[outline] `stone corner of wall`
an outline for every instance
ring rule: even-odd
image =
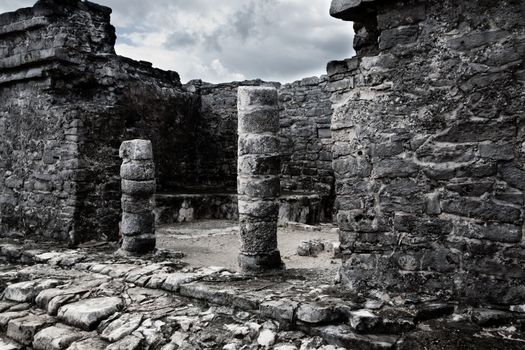
[[[379,0],[333,0],[331,4],[330,11],[330,15],[335,18],[341,19],[347,21],[359,21],[365,16],[372,11],[374,6]]]

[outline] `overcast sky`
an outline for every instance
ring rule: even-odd
[[[116,50],[118,54],[140,60],[151,61],[156,67],[177,71],[181,76],[182,81],[199,78],[211,82],[220,82],[258,78],[283,82],[288,82],[305,77],[324,74],[327,61],[352,57],[352,23],[330,18],[329,13],[330,0],[110,0],[93,1],[113,8],[112,21],[117,30],[117,41]],[[0,12],[11,11],[21,7],[32,6],[36,0],[0,0]]]

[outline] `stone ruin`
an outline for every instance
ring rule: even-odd
[[[83,0],[40,0],[32,7],[0,15],[0,236],[44,237],[74,245],[91,240],[117,240],[121,231],[124,251],[151,251],[154,246],[154,220],[157,224],[214,218],[240,219],[242,244],[240,263],[245,271],[282,267],[274,231],[278,222],[294,221],[309,224],[337,221],[343,258],[339,279],[346,289],[364,294],[376,291],[432,296],[468,304],[489,304],[504,308],[525,304],[525,237],[524,233],[525,147],[525,7],[522,0],[478,1],[398,0],[332,0],[330,15],[354,23],[356,57],[328,63],[326,76],[305,79],[289,84],[255,81],[211,84],[196,80],[182,85],[177,73],[153,68],[150,63],[134,61],[114,54],[115,30],[110,23],[111,9]],[[138,158],[132,139],[150,140],[153,152]],[[132,188],[136,181],[150,184],[147,190]]]

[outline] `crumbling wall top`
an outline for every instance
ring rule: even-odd
[[[374,11],[372,6],[379,1],[377,0],[333,0],[331,4],[330,15],[336,18],[348,21],[359,21],[365,16],[369,13]]]

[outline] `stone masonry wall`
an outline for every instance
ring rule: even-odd
[[[334,111],[332,118],[333,151],[341,244],[344,252],[342,272],[343,283],[359,291],[379,289],[389,292],[426,292],[435,297],[452,297],[474,303],[519,304],[525,302],[525,244],[523,211],[525,183],[525,157],[524,153],[525,113],[525,8],[522,1],[355,1],[335,0],[332,4],[332,16],[355,22],[357,57],[328,64]]]
[[[326,88],[327,82],[326,77],[318,78],[314,77],[288,84],[281,85],[273,82],[265,82],[258,80],[218,84],[211,84],[193,80],[185,86],[189,91],[194,91],[200,96],[201,102],[197,125],[197,183],[202,188],[207,186],[220,189],[234,190],[236,185],[237,147],[237,87],[242,86],[273,86],[279,88],[280,104],[280,131],[282,160],[281,175],[281,187],[284,194],[319,194],[322,198],[324,211],[321,216],[323,220],[331,220],[334,176],[331,167],[331,148],[332,144],[330,129],[331,105],[329,99],[330,95]]]
[[[281,114],[280,118],[281,128],[280,134],[282,161],[281,186],[283,193],[310,193],[320,195],[322,211],[321,216],[321,221],[331,221],[333,204],[334,176],[332,168],[332,141],[330,128],[332,111],[326,77],[312,77],[281,86],[280,92]]]
[[[93,238],[117,238],[120,213],[120,188],[118,148],[123,140],[137,138],[153,139],[159,188],[169,188],[174,183],[185,183],[191,176],[193,153],[190,140],[194,129],[193,115],[196,104],[193,94],[185,92],[176,73],[152,69],[149,63],[137,62],[114,55],[115,30],[109,23],[110,9],[90,3],[71,0],[48,0],[38,2],[33,8],[23,9],[0,16],[0,70],[0,95],[4,103],[0,108],[0,177],[1,235],[23,233],[27,235],[40,234],[69,241],[73,243]]]

